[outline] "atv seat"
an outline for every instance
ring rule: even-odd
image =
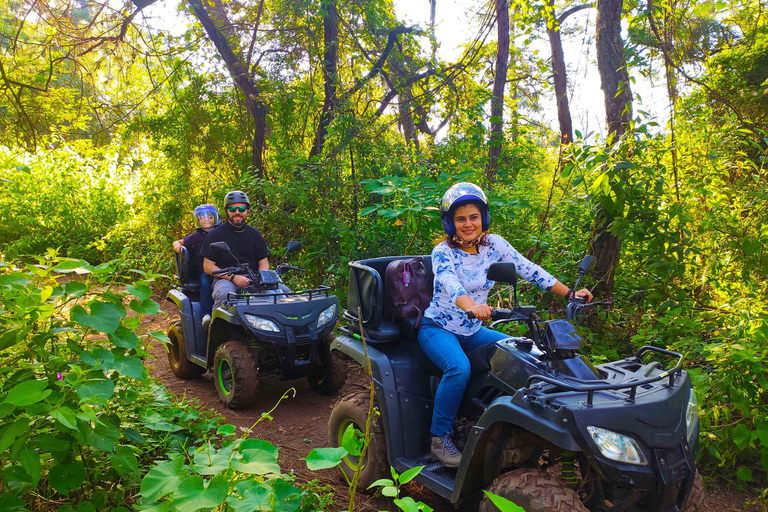
[[[403,258],[399,256],[390,256],[350,262],[350,272],[348,292],[348,305],[343,314],[349,328],[356,333],[365,335],[366,341],[372,344],[397,342],[401,337],[415,340],[416,331],[415,327],[416,317],[400,322],[402,326],[385,317],[384,312],[385,291],[382,277],[385,273],[387,265],[394,260]],[[430,256],[423,256],[428,282],[433,282],[433,277]],[[360,322],[358,316],[358,306],[362,317],[363,333],[360,332]]]
[[[200,290],[199,274],[195,260],[191,257],[187,248],[182,246],[181,251],[175,254],[176,272],[176,277],[178,278],[181,290],[185,292],[196,292]]]

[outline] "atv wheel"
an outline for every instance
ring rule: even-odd
[[[171,342],[168,348],[168,359],[171,371],[178,377],[184,379],[198,378],[205,373],[205,369],[189,361],[186,356],[187,350],[186,343],[181,322],[177,322],[169,328],[168,335]]]
[[[214,359],[214,376],[215,386],[220,400],[229,409],[239,409],[247,407],[255,401],[258,382],[258,372],[255,358],[250,349],[245,343],[236,340],[227,342],[217,348]]]
[[[330,350],[330,339],[326,339],[318,348],[318,362],[310,368],[310,372],[307,378],[310,386],[317,393],[323,395],[333,394],[343,387],[347,376],[347,363]]]
[[[364,433],[368,414],[369,398],[369,392],[359,392],[344,396],[334,407],[328,420],[328,442],[331,447],[341,447],[344,432],[350,424]],[[367,493],[373,493],[367,489],[376,480],[390,476],[389,465],[387,458],[385,433],[379,415],[374,415],[371,421],[370,428],[371,437],[369,446],[365,454],[357,489]],[[341,460],[339,467],[350,482],[353,478],[359,457],[350,455]]]
[[[563,481],[539,469],[526,468],[516,470],[503,474],[494,480],[487,490],[490,493],[506,498],[522,508],[527,512],[588,512],[588,510],[580,500],[578,494],[572,489],[568,488]],[[487,495],[482,500],[479,510],[481,512],[490,512],[498,510]]]
[[[682,512],[697,512],[701,510],[705,494],[703,488],[702,478],[697,470],[694,477],[693,486],[689,495],[682,508]]]

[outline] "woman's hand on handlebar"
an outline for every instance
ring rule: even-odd
[[[591,302],[593,298],[593,295],[588,289],[584,288],[580,290],[579,290],[574,293],[574,296],[579,297],[584,299],[586,303],[587,303]]]
[[[482,321],[489,320],[493,311],[493,307],[486,304],[478,304],[480,305],[475,305],[469,308],[467,312],[469,318],[475,318]]]

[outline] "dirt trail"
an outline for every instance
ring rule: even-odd
[[[334,510],[347,510],[349,497],[347,487],[335,469],[315,472],[308,470],[305,462],[301,460],[314,448],[326,446],[327,422],[333,405],[341,397],[367,388],[367,379],[355,365],[351,362],[346,385],[337,395],[321,396],[312,391],[305,379],[283,382],[273,378],[260,378],[257,404],[248,410],[232,411],[222,406],[218,399],[213,382],[208,375],[198,379],[184,380],[176,378],[170,370],[164,346],[157,344],[150,352],[156,357],[146,363],[151,375],[159,379],[174,394],[198,399],[201,408],[210,408],[219,412],[228,422],[244,429],[250,428],[260,418],[262,413],[270,410],[285,392],[292,388],[296,390],[295,397],[285,399],[272,414],[273,422],[261,421],[253,431],[253,437],[269,441],[280,449],[279,463],[284,472],[294,471],[300,481],[318,479],[335,489]],[[702,511],[711,512],[743,511],[754,512],[765,509],[756,506],[746,507],[742,506],[750,495],[732,491],[717,491],[708,494]],[[476,499],[463,502],[459,507],[455,507],[448,501],[432,493],[415,483],[409,483],[404,490],[408,495],[433,507],[435,512],[476,511],[478,504]],[[145,318],[145,328],[167,332],[169,326],[178,319],[178,311],[174,304],[156,296],[167,316],[161,315]],[[356,497],[356,511],[367,511],[398,510],[390,499],[376,498],[359,493]]]

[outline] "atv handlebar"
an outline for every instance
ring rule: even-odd
[[[216,270],[211,272],[211,275],[228,274],[233,274],[239,272],[245,272],[248,268],[248,264],[243,264],[245,265],[234,267],[229,267],[222,269]]]
[[[276,267],[276,271],[278,275],[282,275],[290,271],[304,272],[306,270],[304,268],[283,263],[281,263]]]
[[[508,320],[513,321],[521,320],[526,320],[532,317],[536,312],[536,306],[520,306],[512,309],[500,308],[496,308],[492,311],[490,319],[492,321]],[[467,312],[468,319],[474,319],[475,317],[472,312]]]

